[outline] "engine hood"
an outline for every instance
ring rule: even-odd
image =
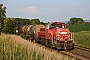
[[[68,34],[69,33],[69,29],[67,28],[55,28],[51,29],[54,35],[55,34],[57,33],[62,34]]]
[[[51,30],[53,34],[54,40],[60,40],[61,37],[63,41],[67,40],[65,39],[69,37],[69,29],[67,28],[54,28],[52,29]]]

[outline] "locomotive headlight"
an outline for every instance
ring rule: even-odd
[[[66,40],[68,37],[65,37]]]
[[[70,38],[69,39],[70,41]]]
[[[58,40],[59,40],[59,39],[58,38]]]

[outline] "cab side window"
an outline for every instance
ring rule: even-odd
[[[50,29],[55,28],[55,26],[56,25],[52,24],[50,25]]]

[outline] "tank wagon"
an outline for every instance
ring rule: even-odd
[[[16,34],[18,34],[18,35],[22,33],[23,33],[27,36],[29,40],[34,41],[36,41],[37,35],[38,37],[38,33],[40,30],[40,28],[44,28],[46,26],[42,25],[27,25],[29,26],[25,25],[24,26],[18,27],[17,31],[16,29]]]
[[[57,49],[65,49],[65,50],[69,49],[73,49],[74,47],[73,39],[72,38],[72,33],[68,30],[70,29],[66,28],[66,24],[61,22],[51,22],[53,23],[49,23],[46,27],[43,25],[36,25],[22,26],[21,29],[18,30],[21,30],[20,34],[21,32],[26,34],[26,35],[29,39],[29,40],[43,44],[47,46],[53,47]]]

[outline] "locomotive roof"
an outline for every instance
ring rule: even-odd
[[[66,23],[58,22],[54,22],[51,24],[64,24]]]
[[[47,24],[46,28],[48,29],[49,28],[51,24],[64,24],[66,23],[58,22],[53,22],[48,24]]]

